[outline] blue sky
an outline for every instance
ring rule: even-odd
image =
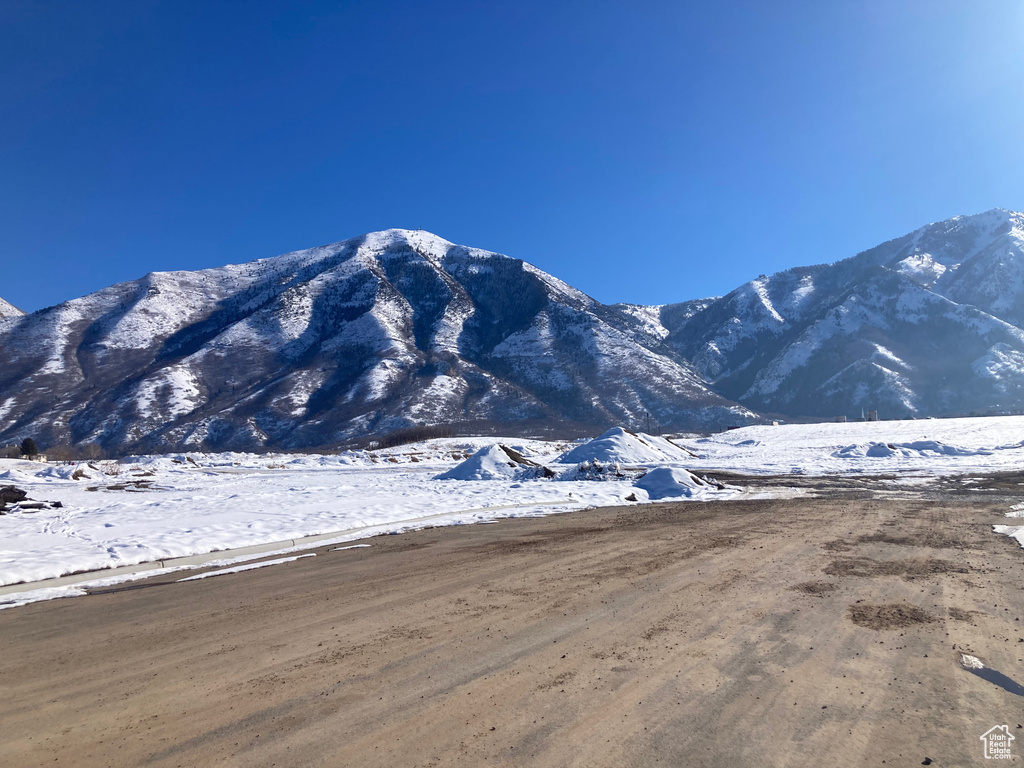
[[[662,303],[720,294],[761,273],[842,258],[935,220],[996,207],[1024,209],[1024,3],[1018,0],[770,2],[259,2],[1,0],[0,13],[0,296],[29,311],[156,270],[193,269],[256,259],[390,227],[424,228],[456,242],[500,251],[529,261],[606,302]]]

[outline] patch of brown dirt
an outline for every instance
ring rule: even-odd
[[[568,671],[558,675],[551,680],[538,686],[537,690],[541,691],[550,690],[556,688],[560,688],[570,682],[576,677],[577,673],[573,671]]]
[[[902,546],[933,548],[961,548],[965,547],[965,542],[961,539],[936,532],[917,533],[908,535],[894,535],[880,532],[875,534],[862,535],[857,538],[857,543],[885,543]]]
[[[844,552],[849,551],[852,547],[849,542],[839,539],[824,542],[823,548],[831,552]]]
[[[974,618],[980,612],[961,609],[956,607],[950,607],[948,610],[948,614],[950,618],[956,621],[969,622],[973,622]]]
[[[887,630],[905,628],[913,625],[934,622],[935,618],[918,607],[905,603],[889,603],[885,604],[859,604],[851,605],[848,610],[850,620],[860,626],[875,630]]]
[[[834,583],[822,581],[811,581],[798,584],[790,588],[792,590],[814,595],[821,595],[835,590],[837,586]]]
[[[882,576],[900,576],[908,580],[922,576],[951,573],[968,573],[968,568],[947,560],[930,558],[921,560],[877,560],[865,557],[837,558],[824,569],[824,573],[831,576],[877,577]]]
[[[737,537],[714,537],[703,543],[703,547],[706,549],[713,549],[734,547],[739,545],[742,541]]]

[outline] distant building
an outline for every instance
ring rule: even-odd
[[[836,423],[846,423],[847,421],[847,417],[846,415],[842,415],[837,417],[836,418]]]
[[[866,412],[866,421],[878,421],[878,414],[877,410],[870,410]]]

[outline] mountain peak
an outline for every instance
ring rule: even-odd
[[[368,233],[359,238],[354,238],[348,242],[361,239],[364,243],[382,247],[392,247],[396,245],[407,245],[415,249],[422,248],[433,250],[440,248],[453,248],[453,243],[437,235],[425,230],[413,230],[398,228],[392,228]]]
[[[357,262],[368,263],[379,260],[383,257],[389,260],[415,254],[425,259],[435,267],[439,267],[441,260],[454,254],[482,257],[507,258],[503,255],[471,247],[461,246],[428,231],[396,228],[372,232],[327,244],[257,260],[248,264],[260,271],[269,269],[282,274],[318,269],[328,264],[346,262],[353,259]],[[233,268],[246,270],[246,264],[235,264]]]
[[[713,393],[693,370],[634,318],[605,306],[519,259],[455,244],[422,230],[390,229],[272,258],[197,272],[159,273],[118,285],[0,327],[0,386],[6,409],[0,437],[30,432],[49,444],[97,442],[113,450],[165,450],[178,446],[251,449],[256,446],[306,447],[328,445],[417,425],[476,423],[566,425],[652,422],[677,429],[744,423],[754,415]],[[46,390],[59,404],[41,414],[36,396]]]
[[[1014,233],[1016,229],[1018,238],[1024,223],[1024,214],[1002,208],[994,208],[977,214],[960,215],[924,226],[911,233],[915,247],[952,245],[961,257],[968,255],[963,252],[965,245],[970,245],[968,238],[974,238],[976,249],[985,246],[992,240],[1002,235]]]

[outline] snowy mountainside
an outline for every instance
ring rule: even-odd
[[[648,323],[604,305],[521,260],[456,245],[423,231],[387,230],[330,245],[249,263],[193,272],[154,273],[39,312],[0,322],[0,441],[31,435],[44,445],[96,443],[115,451],[156,451],[200,446],[213,449],[295,448],[319,446],[414,425],[541,420],[581,424],[638,423],[649,413],[654,423],[674,427],[716,427],[747,422],[753,414],[712,392],[688,363],[649,332]]]
[[[882,417],[1018,410],[1024,403],[1024,214],[998,209],[973,216],[962,216],[927,226],[841,262],[792,269],[756,278],[719,299],[660,307],[664,341],[692,363],[719,394],[756,410],[799,416],[859,416],[861,409],[878,410]]]
[[[855,257],[858,262],[876,264],[903,273],[912,281],[960,304],[968,304],[1017,326],[1024,326],[1024,213],[995,209],[975,216],[961,216],[923,227],[904,237],[877,247]]]
[[[17,317],[25,314],[21,310],[11,304],[0,298],[0,320],[6,318]]]

